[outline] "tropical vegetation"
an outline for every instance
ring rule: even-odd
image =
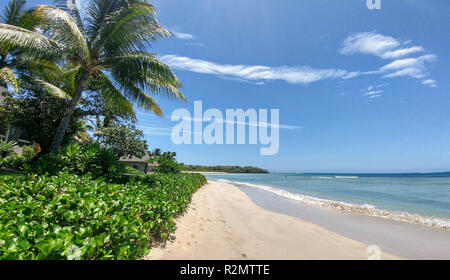
[[[133,170],[117,160],[124,156],[142,157],[148,148],[142,132],[133,125],[136,120],[135,108],[140,108],[162,116],[162,110],[155,98],[160,96],[184,101],[185,97],[180,91],[181,83],[169,67],[158,60],[157,55],[148,51],[157,39],[170,36],[171,32],[159,24],[155,15],[155,7],[146,0],[90,0],[82,15],[74,0],[56,0],[56,6],[41,5],[26,11],[26,0],[10,0],[0,17],[0,85],[8,90],[2,97],[0,112],[0,123],[23,130],[31,145],[22,147],[20,155],[15,153],[18,143],[0,140],[0,259],[137,259],[148,253],[151,244],[166,240],[175,230],[174,218],[186,209],[194,192],[207,181],[203,175],[179,173],[180,167],[175,159],[176,153],[154,154],[160,166],[152,175]]]
[[[159,24],[156,18],[154,6],[143,0],[91,0],[82,16],[74,0],[56,0],[56,6],[41,5],[26,14],[32,18],[33,25],[25,26],[6,21],[0,24],[0,39],[3,56],[16,60],[22,60],[30,63],[21,63],[17,70],[25,88],[29,89],[39,85],[48,92],[66,100],[65,110],[52,141],[51,150],[56,150],[60,148],[72,117],[84,94],[88,92],[102,96],[109,105],[135,116],[133,104],[162,116],[162,110],[152,95],[161,95],[177,99],[186,100],[180,91],[181,83],[169,67],[158,60],[156,55],[147,51],[154,41],[160,38],[171,36],[171,32]],[[0,76],[4,82],[17,85],[16,80],[10,67],[3,67],[7,73]],[[16,53],[6,52],[10,49],[19,51]],[[10,5],[9,9],[14,9],[14,5]],[[15,0],[10,3],[22,2]]]
[[[175,217],[187,209],[192,194],[207,180],[200,174],[152,174],[140,179],[130,181],[125,184],[109,184],[101,179],[94,180],[89,175],[79,176],[61,173],[55,176],[29,176],[25,179],[8,176],[0,178],[0,259],[134,259],[142,257],[149,252],[149,247],[152,243],[166,240],[175,230]]]

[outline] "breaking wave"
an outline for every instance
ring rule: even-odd
[[[331,200],[308,196],[290,192],[285,190],[264,185],[242,182],[232,181],[224,179],[218,179],[217,181],[228,183],[238,186],[245,186],[255,188],[275,194],[281,197],[311,205],[338,210],[340,211],[390,219],[397,221],[405,222],[444,229],[450,230],[450,220],[448,219],[432,217],[428,217],[410,213],[397,211],[393,211],[378,209],[373,205],[367,204],[357,204]]]

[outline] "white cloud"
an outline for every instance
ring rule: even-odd
[[[259,82],[279,80],[294,84],[307,84],[318,81],[328,79],[335,79],[337,78],[346,79],[352,78],[360,74],[357,72],[351,72],[339,69],[316,69],[306,66],[275,66],[277,67],[254,65],[239,65],[219,64],[204,60],[174,55],[165,55],[160,58],[160,60],[174,68],[198,73],[211,74],[228,78],[240,79],[244,81]]]
[[[391,78],[403,76],[409,76],[418,79],[422,79],[428,76],[427,64],[436,61],[437,57],[434,55],[425,55],[420,57],[403,59],[396,60],[380,68],[383,73],[387,73],[383,77]]]
[[[340,53],[348,55],[357,53],[373,55],[377,56],[383,59],[388,59],[392,61],[376,70],[368,71],[349,71],[341,69],[331,68],[319,69],[308,66],[270,66],[235,64],[220,64],[205,60],[175,55],[165,55],[160,58],[163,62],[176,69],[219,76],[223,78],[258,84],[263,84],[268,81],[284,81],[293,84],[307,84],[323,80],[332,79],[349,79],[364,75],[381,75],[385,78],[393,78],[407,76],[417,79],[422,80],[422,84],[432,87],[437,87],[437,82],[429,78],[429,64],[438,60],[435,54],[423,54],[420,56],[411,57],[422,52],[427,52],[422,46],[405,46],[411,44],[411,41],[401,41],[392,37],[372,32],[367,32],[356,34],[348,37],[343,41]],[[194,39],[192,34],[174,32],[176,37],[186,39]],[[188,44],[202,46],[202,43],[186,43]],[[366,91],[369,92],[375,88],[373,87]]]
[[[184,40],[191,40],[195,39],[195,36],[191,34],[187,33],[185,33],[173,31],[172,33],[173,33],[176,38]]]
[[[413,46],[415,47],[406,48],[390,51],[385,52],[382,57],[383,58],[395,59],[398,58],[402,57],[415,53],[424,51],[423,47],[419,46]]]
[[[358,33],[354,35],[347,37],[344,41],[342,45],[341,54],[353,54],[358,53],[375,55],[381,57],[387,52],[392,51],[400,46],[400,43],[392,37],[386,36],[372,32],[367,32],[363,33]]]
[[[381,74],[386,78],[394,78],[404,76],[408,76],[417,79],[423,80],[422,84],[427,85],[432,87],[436,87],[436,82],[424,82],[429,75],[428,64],[437,61],[437,56],[433,54],[426,54],[415,58],[410,56],[426,51],[422,46],[415,46],[407,47],[403,46],[413,43],[409,40],[403,42],[392,37],[372,32],[366,32],[353,35],[346,38],[342,44],[341,53],[349,55],[357,53],[374,55],[384,59],[390,59],[394,61],[382,67],[377,71],[365,72],[373,74]]]
[[[280,129],[293,130],[302,130],[303,128],[302,126],[288,125],[278,124],[274,124],[263,122],[259,122],[253,123],[249,121],[242,122],[235,120],[221,119],[217,118],[219,119],[214,119],[215,122],[226,124],[232,124],[249,126],[264,127]],[[208,123],[212,121],[209,119],[198,118],[188,117],[183,117],[183,120],[191,121],[199,121]]]
[[[424,51],[423,47],[419,46],[415,46],[404,48],[399,48],[403,45],[400,41],[392,37],[379,34],[372,32],[365,32],[363,33],[358,33],[354,35],[347,37],[342,44],[341,53],[349,55],[357,53],[374,55],[380,57],[384,59],[395,59],[419,52],[423,52]],[[408,45],[411,42],[406,42]]]
[[[437,87],[437,82],[435,80],[431,79],[428,79],[423,81],[422,80],[422,84],[427,85],[431,87]]]
[[[385,91],[383,90],[379,90],[375,91],[369,91],[364,93],[363,96],[372,96],[379,95]]]

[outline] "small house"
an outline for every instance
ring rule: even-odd
[[[120,157],[119,161],[129,166],[145,173],[150,173],[154,171],[154,168],[159,164],[155,162],[153,163],[149,163],[147,162],[151,159],[148,153],[146,153],[143,158],[133,157]]]

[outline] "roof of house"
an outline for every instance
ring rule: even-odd
[[[122,157],[118,160],[121,162],[128,162],[139,163],[143,163],[147,162],[150,158],[149,154],[147,152],[142,158],[134,157],[136,156],[130,157]]]

